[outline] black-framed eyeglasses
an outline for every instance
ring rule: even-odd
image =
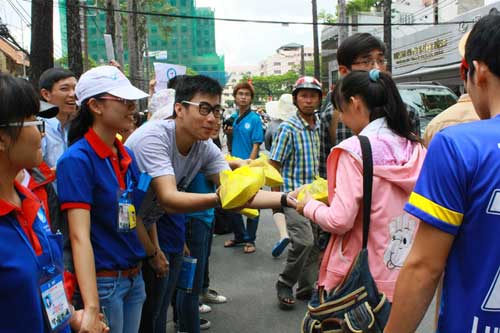
[[[187,101],[183,101],[180,103],[196,106],[198,106],[198,110],[201,115],[206,116],[207,116],[212,112],[215,118],[219,118],[223,115],[224,109],[221,105],[217,105],[213,106],[210,104],[206,102],[198,102],[200,103]]]
[[[384,58],[370,59],[372,58],[367,58],[351,63],[354,65],[374,66],[376,65],[382,67],[380,66],[384,66],[387,64],[387,60]]]
[[[27,121],[22,123],[20,122],[11,123],[0,125],[0,128],[15,127],[19,127],[36,126],[40,133],[45,133],[45,121],[42,119],[38,119],[34,121]]]

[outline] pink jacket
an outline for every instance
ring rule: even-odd
[[[368,137],[372,147],[374,170],[371,216],[368,244],[370,270],[379,289],[392,301],[395,284],[399,271],[411,247],[419,222],[402,210],[414,187],[425,156],[425,148],[420,144],[412,142],[393,133],[387,126],[384,118],[380,118],[367,125],[360,134]],[[363,177],[361,148],[357,137],[351,137],[334,147],[328,158],[327,165],[330,207],[313,199],[304,207],[304,215],[316,223],[324,230],[333,234],[326,250],[321,264],[318,283],[329,292],[340,284],[362,246],[362,227]]]

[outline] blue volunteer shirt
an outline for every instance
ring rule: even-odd
[[[498,238],[500,228],[500,115],[492,119],[450,127],[437,134],[431,143],[418,182],[404,210],[434,227],[455,237],[446,265],[438,328],[438,332],[468,333],[497,332],[500,327],[500,245]]]
[[[215,193],[216,189],[214,184],[206,178],[204,174],[198,173],[188,187],[187,192],[207,194],[205,193]],[[187,217],[195,218],[202,221],[207,224],[208,227],[211,228],[214,218],[215,210],[213,208],[205,210],[186,214]]]
[[[232,155],[243,159],[247,159],[250,157],[254,144],[261,144],[264,140],[264,135],[261,117],[250,109],[239,118],[237,114],[233,124]]]
[[[16,183],[16,189],[22,200],[22,207],[19,208],[4,200],[0,200],[0,263],[0,332],[34,332],[47,333],[51,332],[49,325],[45,317],[45,311],[42,303],[40,289],[40,280],[42,276],[42,267],[48,266],[51,262],[50,252],[52,252],[55,264],[62,266],[62,235],[52,234],[43,210],[41,202],[27,189]],[[70,333],[69,325],[65,325],[60,332]]]
[[[118,157],[113,153],[91,128],[84,137],[72,145],[63,155],[60,159],[57,166],[57,181],[59,197],[62,210],[80,208],[90,210],[91,227],[90,236],[95,258],[96,270],[123,270],[137,266],[140,260],[145,257],[145,252],[138,238],[136,228],[129,232],[118,232],[118,192],[126,187],[127,178],[132,181],[132,201],[137,210],[142,200],[144,193],[137,189],[140,174],[132,153],[116,139],[115,145],[118,150]]]

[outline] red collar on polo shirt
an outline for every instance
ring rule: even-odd
[[[29,240],[37,256],[42,255],[42,249],[38,237],[32,227],[41,206],[40,201],[26,188],[21,185],[15,180],[14,185],[22,200],[21,208],[18,207],[7,201],[0,199],[0,218],[14,211],[16,218]]]
[[[119,183],[120,189],[125,189],[125,176],[132,159],[123,145],[117,138],[114,143],[114,144],[118,151],[118,156],[114,154],[112,150],[108,147],[91,127],[85,135],[85,138],[88,142],[97,155],[102,159],[109,158],[114,172],[117,179]]]

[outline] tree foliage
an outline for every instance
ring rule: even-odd
[[[290,71],[286,73],[281,75],[259,76],[252,77],[246,76],[240,82],[245,82],[251,79],[255,92],[254,101],[263,102],[267,102],[269,97],[275,100],[279,99],[280,96],[285,93],[291,93],[293,85],[299,76],[295,71]]]
[[[367,12],[372,10],[372,8],[376,8],[378,12],[382,5],[382,0],[353,0],[346,3],[346,13],[348,16],[353,15],[359,12]],[[318,16],[319,20],[325,23],[338,23],[338,18],[335,14],[329,13],[324,10],[321,10]]]

